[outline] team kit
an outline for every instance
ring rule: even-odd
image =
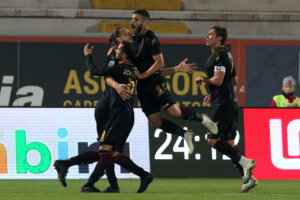
[[[149,12],[145,10],[135,10],[132,15],[131,24],[132,31],[122,28],[117,28],[111,35],[109,39],[110,45],[106,57],[106,65],[98,67],[94,62],[92,54],[94,46],[86,44],[83,50],[87,67],[92,76],[103,76],[107,87],[101,96],[94,110],[98,136],[97,141],[101,144],[97,150],[89,150],[70,158],[60,157],[53,163],[61,185],[67,187],[67,175],[72,166],[95,163],[95,168],[88,178],[86,183],[81,187],[81,192],[90,192],[119,193],[120,189],[115,171],[115,164],[140,178],[140,185],[136,193],[144,193],[155,178],[147,169],[142,168],[134,158],[128,156],[125,152],[127,141],[136,122],[132,96],[136,87],[137,95],[141,105],[142,111],[148,121],[152,126],[172,135],[177,136],[183,140],[188,149],[187,154],[194,154],[194,131],[188,128],[187,129],[162,116],[162,109],[171,118],[189,121],[193,121],[207,129],[207,141],[208,145],[231,160],[233,165],[238,171],[243,181],[240,192],[245,193],[252,189],[258,184],[258,180],[252,175],[256,164],[255,160],[245,157],[234,142],[237,136],[238,105],[235,88],[238,83],[232,55],[225,45],[227,37],[227,30],[219,26],[213,26],[206,35],[206,46],[211,49],[211,54],[206,63],[207,76],[198,75],[195,83],[199,86],[206,84],[209,88],[210,93],[203,100],[204,105],[214,107],[210,118],[207,114],[197,112],[192,109],[178,105],[168,90],[166,84],[165,76],[179,72],[192,73],[196,70],[195,63],[187,63],[187,59],[182,60],[177,66],[164,68],[165,64],[159,41],[155,34],[147,27],[150,17]],[[110,185],[104,190],[100,190],[94,186],[105,175]],[[19,133],[20,137],[24,137],[24,133]],[[60,138],[64,135],[62,131]]]

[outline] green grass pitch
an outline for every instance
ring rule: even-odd
[[[67,180],[68,187],[63,188],[57,180],[0,180],[0,200],[115,200],[189,200],[197,199],[206,200],[279,200],[300,200],[300,180],[260,180],[259,185],[247,193],[239,193],[242,183],[241,179],[215,179],[211,178],[187,179],[157,179],[149,186],[147,191],[141,194],[136,193],[139,186],[139,179],[120,179],[119,182],[121,193],[117,194],[92,193],[81,193],[80,189],[86,180]],[[107,180],[102,180],[95,185],[102,191],[108,186]]]

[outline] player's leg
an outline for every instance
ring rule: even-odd
[[[124,154],[118,152],[114,152],[116,153],[113,153],[115,163],[118,164],[126,169],[132,173],[140,177],[141,182],[138,190],[137,193],[140,193],[145,192],[148,186],[153,180],[154,179],[151,173],[147,172],[141,167],[139,166],[127,156]]]
[[[245,178],[244,175],[244,169],[238,162],[237,164],[233,163],[234,166],[238,171],[243,179],[243,184],[240,192],[243,193],[245,193],[249,191],[255,187],[257,184],[258,186],[258,180],[252,175],[250,179],[247,180],[246,176]],[[242,155],[242,154],[238,147],[234,144],[234,140],[227,140],[226,142],[230,144],[234,149]]]
[[[94,186],[95,184],[105,173],[103,166],[98,162],[97,163],[93,171],[89,177],[86,183],[82,186],[81,191],[82,192],[90,192],[95,193],[102,192],[99,189]]]
[[[103,94],[102,94],[95,108],[94,112],[94,116],[96,123],[96,127],[98,135],[99,136],[101,135],[104,130],[104,129],[106,122],[109,118],[109,95],[106,95],[105,93]]]
[[[115,174],[114,169],[114,162],[112,154],[113,147],[115,147],[118,143],[118,134],[120,131],[119,127],[117,126],[120,120],[117,120],[120,118],[119,109],[117,108],[111,108],[110,113],[109,119],[107,122],[105,126],[105,128],[99,140],[101,145],[100,144],[99,157],[100,157],[98,162],[100,167],[102,166],[106,174],[108,180],[110,184],[110,187],[109,187],[105,190],[102,192],[109,193],[119,193],[120,191]]]
[[[72,166],[77,165],[89,164],[95,162],[99,160],[98,150],[96,151],[89,151],[81,154],[77,156],[75,156],[65,160],[56,160],[54,163],[55,170],[57,171],[58,176],[59,180],[64,187],[67,187],[66,178],[68,168]]]
[[[95,108],[94,112],[94,116],[96,123],[96,128],[98,136],[98,140],[99,140],[104,130],[106,122],[109,118],[109,96],[104,93],[100,96],[100,98]],[[101,166],[98,162],[93,171],[89,177],[86,183],[82,186],[81,191],[82,192],[99,192],[101,191],[94,186],[94,185],[104,174],[104,170],[102,166]],[[98,158],[97,162],[99,160],[99,156],[98,154]]]
[[[236,123],[236,118],[238,111],[238,107],[236,101],[228,100],[217,106],[213,114],[213,121],[217,122],[219,131],[217,135],[209,134],[208,137],[208,144],[223,154],[224,154],[230,158],[234,164],[239,165],[243,167],[244,174],[246,182],[250,179],[253,172],[253,168],[255,167],[255,161],[251,159],[248,159],[243,156],[230,144],[225,140],[233,140],[236,135],[236,129],[229,131],[233,123]]]
[[[113,146],[104,144],[103,143],[100,147],[99,154],[100,157],[99,161],[99,165],[102,166],[106,174],[108,180],[110,184],[110,187],[103,191],[105,193],[119,193],[120,191],[115,173],[114,168],[114,162],[113,158],[112,153]]]
[[[153,181],[153,176],[135,163],[129,157],[124,154],[123,153],[124,147],[128,137],[131,132],[132,129],[134,124],[134,113],[132,107],[131,109],[125,110],[120,111],[119,115],[120,117],[116,120],[120,123],[117,123],[116,128],[119,130],[123,130],[118,133],[118,142],[114,149],[115,150],[113,153],[114,158],[114,162],[118,164],[126,169],[131,172],[140,177],[141,182],[140,187],[137,192],[140,193],[144,192],[147,188],[149,184]],[[124,117],[126,117],[126,120],[124,120]]]
[[[205,125],[209,125],[210,129],[213,133],[217,133],[217,127],[207,116],[203,116],[189,109],[185,108],[185,109],[181,108],[177,105],[172,97],[169,92],[170,91],[165,91],[165,93],[158,97],[158,99],[160,103],[164,108],[168,114],[174,117],[183,119],[196,120],[200,122]],[[185,131],[183,128],[176,125],[172,122],[168,120],[162,120],[162,126],[166,131],[169,127],[169,129],[177,127],[177,131],[178,130],[182,131],[180,136],[184,137],[189,149],[189,154],[193,154],[192,153],[194,149],[193,141],[194,131],[190,130]]]
[[[234,119],[232,120],[231,124],[228,128],[227,133],[227,138],[226,142],[232,146],[236,151],[242,155],[243,155],[239,148],[235,144],[234,140],[236,137],[237,132],[238,114],[238,109],[236,105],[236,111],[234,115]],[[243,179],[243,184],[241,190],[242,194],[243,193],[247,192],[255,187],[258,183],[258,181],[252,174],[250,178],[244,176],[245,170],[243,166],[242,167],[240,163],[234,164],[236,163],[233,163],[235,168],[237,168],[241,175]]]
[[[154,113],[147,116],[147,117],[151,125],[155,126],[155,127],[159,128],[168,133],[183,137],[184,137],[185,141],[187,142],[189,150],[189,152],[191,155],[194,149],[193,140],[193,135],[194,135],[193,131],[189,130],[185,130],[181,127],[180,127],[171,121],[166,119],[161,118],[161,114],[159,113]]]
[[[189,130],[187,131],[175,124],[171,121],[166,119],[161,118],[161,114],[160,111],[161,107],[167,109],[176,103],[171,97],[167,89],[163,90],[164,86],[160,85],[156,85],[143,90],[138,90],[138,95],[141,105],[143,111],[147,117],[151,125],[161,129],[166,132],[172,134],[179,136],[184,137],[188,145],[190,155],[194,149],[192,138],[194,133]]]
[[[141,104],[142,110],[145,114],[149,120],[150,124],[157,128],[159,128],[166,132],[183,137],[186,131],[172,122],[166,119],[162,119],[160,111],[162,106],[165,110],[177,102],[170,98],[169,92],[166,88],[164,82],[158,78],[146,84],[141,84],[143,83],[138,82],[137,87],[137,93]]]
[[[216,125],[208,116],[204,114],[200,114],[188,108],[184,107],[179,107],[179,105],[178,104],[174,104],[167,109],[166,110],[169,115],[173,117],[180,118],[184,120],[192,120],[197,121],[203,124],[211,133],[216,134],[217,134],[218,130],[217,126]]]
[[[183,137],[186,131],[182,128],[178,126],[169,120],[161,118],[161,113],[159,112],[155,113],[154,113],[147,115],[147,117],[151,125],[155,127],[159,128],[168,133],[169,133]]]
[[[243,169],[243,174],[245,178],[245,182],[249,182],[247,181],[251,178],[255,165],[255,161],[251,159],[248,159],[243,156],[238,152],[229,144],[225,141],[218,138],[216,139],[211,138],[213,134],[209,134],[211,135],[208,135],[208,140],[207,140],[209,145],[214,148],[218,151],[225,155],[229,157],[235,165],[241,165]]]
[[[134,113],[132,107],[128,106],[128,107],[117,108],[113,108],[111,111],[110,118],[105,129],[106,130],[101,137],[102,141],[100,146],[101,150],[110,150],[110,154],[107,152],[103,152],[103,155],[100,154],[100,158],[99,163],[103,165],[103,167],[106,172],[107,177],[110,183],[110,187],[109,187],[103,192],[120,192],[119,187],[117,183],[117,179],[115,177],[114,171],[113,169],[115,160],[113,159],[113,155],[116,156],[116,152],[114,151],[122,152],[126,141],[128,137],[133,126],[134,120]]]

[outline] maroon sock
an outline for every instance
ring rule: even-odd
[[[180,107],[181,113],[181,119],[188,120],[195,120],[201,122],[203,121],[203,119],[202,115],[188,108],[184,107]]]
[[[103,150],[99,150],[99,154],[100,158],[99,161],[100,165],[102,165],[104,169],[108,180],[112,189],[118,189],[119,187],[117,181],[117,179],[115,175],[114,168],[114,161],[112,155],[110,151]]]
[[[148,174],[148,172],[144,171],[144,169],[138,166],[127,156],[123,154],[120,154],[114,158],[114,162],[117,164],[118,164],[134,174],[142,178],[146,177]]]
[[[214,146],[214,148],[223,154],[227,156],[231,159],[234,164],[238,164],[239,161],[241,157],[241,154],[235,150],[232,146],[223,140],[219,140],[219,142],[218,140]]]
[[[181,113],[181,118],[185,120],[188,120],[190,117],[191,113],[190,109],[189,109],[185,107],[180,107]]]
[[[166,119],[162,119],[162,124],[160,128],[164,131],[168,133],[177,135],[183,137],[186,131],[182,128],[178,126],[172,122]]]
[[[100,159],[99,158],[98,150],[94,151],[90,151],[86,152],[74,157],[69,158],[66,163],[69,167],[74,165],[78,165],[89,164],[95,162],[96,162]]]

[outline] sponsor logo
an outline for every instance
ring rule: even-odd
[[[300,109],[267,109],[263,108],[259,109],[251,108],[246,108],[244,111],[244,116],[245,150],[246,157],[256,160],[257,164],[254,170],[254,177],[261,179],[300,179],[300,142],[299,138],[300,132]]]
[[[300,119],[294,120],[290,122],[289,123],[287,127],[287,142],[286,147],[287,145],[288,154],[290,157],[285,158],[284,155],[283,150],[284,152],[283,145],[283,138],[284,136],[282,130],[285,127],[282,127],[282,120],[280,119],[271,119],[270,122],[270,132],[271,152],[271,156],[272,162],[277,168],[282,169],[300,169],[300,152],[299,139],[300,123]],[[299,157],[294,157],[294,156],[298,156]]]
[[[2,79],[2,84],[0,90],[0,106],[42,106],[42,105],[44,94],[43,88],[36,86],[33,85],[25,86],[18,88],[15,95],[18,97],[16,99],[12,99],[12,93],[14,84],[16,84],[14,80],[15,78],[14,76],[10,75],[4,75]]]

